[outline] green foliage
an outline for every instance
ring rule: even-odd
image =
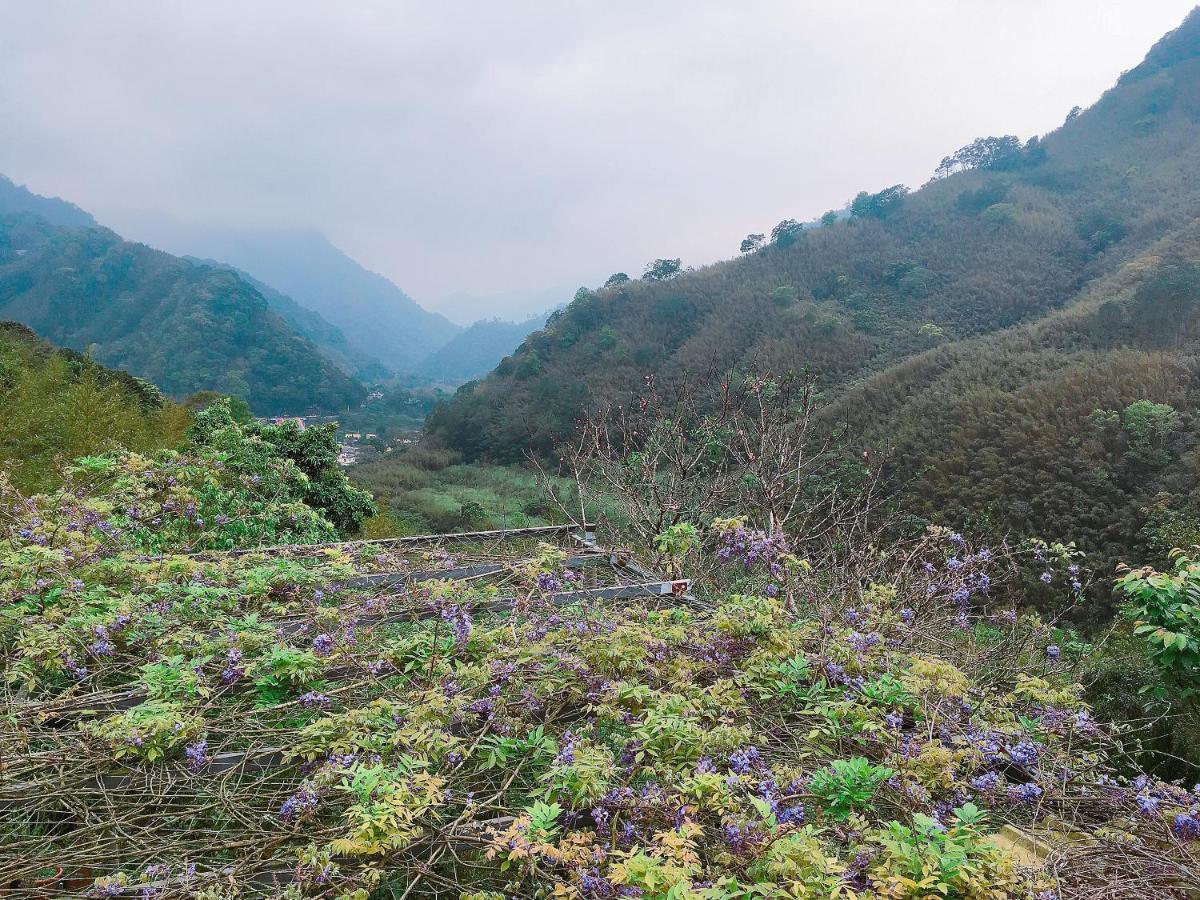
[[[1172,571],[1158,572],[1147,568],[1127,572],[1117,582],[1118,590],[1127,602],[1126,614],[1135,621],[1134,632],[1147,642],[1154,657],[1168,675],[1189,695],[1200,690],[1200,564],[1177,550]]]
[[[58,485],[63,461],[125,447],[143,452],[179,443],[189,420],[186,411],[124,373],[107,369],[87,357],[55,350],[17,323],[0,323],[0,446],[0,462],[14,487],[27,492],[47,489]]]
[[[766,236],[761,233],[753,233],[748,235],[741,243],[739,247],[739,252],[745,254],[754,252],[762,248],[766,242]]]
[[[909,191],[906,186],[897,184],[873,194],[864,191],[856,195],[850,206],[850,214],[852,219],[884,219],[894,214],[902,205]]]
[[[29,842],[29,866],[88,866],[102,884],[128,884],[151,864],[178,871],[195,862],[194,892],[212,890],[232,864],[243,879],[292,870],[302,890],[345,895],[431,877],[469,896],[581,894],[606,885],[664,898],[827,896],[852,884],[858,897],[1028,899],[1044,886],[987,824],[1009,822],[1072,858],[1056,827],[1064,819],[1099,835],[1122,831],[1112,866],[1132,852],[1152,852],[1165,873],[1196,865],[1193,844],[1163,838],[1192,795],[1149,778],[1126,787],[1112,767],[1127,760],[1116,734],[1088,717],[1069,670],[1044,665],[1045,629],[1030,620],[1007,628],[1003,657],[958,624],[954,599],[926,593],[951,570],[926,573],[921,560],[966,551],[941,534],[804,573],[802,607],[764,597],[730,597],[717,604],[662,608],[659,600],[560,607],[530,598],[509,609],[465,579],[383,590],[354,576],[433,564],[429,549],[356,544],[148,559],[135,548],[105,549],[94,536],[55,528],[25,535],[13,520],[0,547],[0,590],[19,599],[0,620],[5,680],[22,686],[18,702],[6,708],[6,748],[29,790],[21,803],[0,806],[0,831]],[[42,824],[59,820],[64,792],[91,821],[117,823],[124,840],[92,843]],[[508,586],[563,563],[566,548],[531,546],[495,582]],[[1035,735],[1037,759],[1018,770],[987,749],[1010,753]],[[842,591],[872,572],[851,626]],[[451,637],[431,602],[467,624],[468,640]],[[97,458],[79,467],[111,478],[121,464]],[[1041,821],[1041,805],[1021,801],[1033,789],[1061,816]],[[1139,791],[1161,798],[1157,813],[1137,809]],[[430,856],[428,845],[449,839],[457,852]],[[1063,889],[1087,884],[1064,865]],[[468,556],[493,545],[467,543],[454,548]]]
[[[771,245],[782,248],[789,247],[796,243],[803,234],[804,226],[794,219],[786,219],[777,224],[772,230],[770,236]]]
[[[1024,158],[1022,142],[1015,136],[1007,135],[1002,137],[988,137],[978,138],[942,160],[935,171],[935,177],[943,177],[957,172],[979,169],[1001,170],[1014,168],[1021,164]]]
[[[653,282],[670,280],[679,274],[681,270],[681,260],[677,258],[673,259],[665,259],[661,258],[648,263],[643,274],[643,280]]]
[[[826,802],[829,814],[839,820],[846,819],[854,810],[863,808],[870,802],[881,784],[893,775],[894,771],[884,766],[874,765],[861,756],[848,759],[837,759],[828,767],[820,770],[814,774],[810,787],[812,793]]]
[[[163,758],[196,737],[202,729],[202,719],[179,703],[159,700],[148,700],[123,713],[114,715],[93,724],[84,726],[83,731],[109,743],[114,760],[130,757],[153,763]]]
[[[904,898],[989,896],[1005,890],[1014,883],[1012,863],[982,829],[986,816],[974,803],[968,803],[953,811],[954,819],[948,827],[925,815],[915,815],[911,827],[894,821],[878,838],[883,849],[882,858],[872,870],[872,882],[889,897]]]
[[[1179,415],[1171,405],[1157,403],[1147,400],[1139,400],[1125,407],[1122,424],[1130,436],[1130,450],[1147,464],[1162,464],[1168,460],[1167,452],[1169,439],[1179,425]]]

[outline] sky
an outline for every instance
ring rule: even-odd
[[[497,315],[516,308],[520,295],[599,282],[614,270],[637,276],[653,257],[674,257],[694,266],[735,255],[742,236],[840,207],[859,190],[925,182],[941,157],[982,134],[1041,134],[1058,126],[1072,105],[1088,106],[1188,12],[1195,0],[823,0],[598,0],[594,2],[306,2],[302,0],[114,0],[109,3],[0,0],[0,172],[38,192],[71,199],[129,237],[152,242],[155,219],[243,228],[316,227],[359,262],[386,275],[428,308],[452,308],[466,296],[494,299]]]

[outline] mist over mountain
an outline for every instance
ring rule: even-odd
[[[151,216],[125,222],[122,229],[168,252],[220,261],[245,272],[316,313],[340,329],[349,342],[391,370],[411,370],[426,356],[443,346],[460,328],[440,314],[427,311],[388,279],[363,267],[332,244],[323,234],[313,229],[245,229],[186,224],[165,217]]]
[[[510,291],[491,294],[476,294],[465,292],[457,292],[442,299],[436,306],[438,312],[464,327],[479,321],[498,319],[509,321],[520,321],[538,316],[566,304],[574,295],[579,286],[575,283],[558,285],[546,288],[526,291]],[[593,278],[581,277],[580,281],[584,282],[604,277],[593,273]]]
[[[375,380],[388,377],[391,373],[376,359],[350,343],[340,329],[326,320],[320,314],[301,305],[291,298],[245,272],[215,260],[184,257],[195,264],[227,269],[233,272],[257,290],[266,300],[271,309],[282,317],[297,333],[313,342],[330,360],[347,374],[365,381]]]
[[[547,317],[544,313],[518,322],[512,322],[499,319],[484,319],[475,322],[458,333],[445,345],[420,363],[417,373],[433,381],[456,385],[485,375],[517,348],[526,337],[544,326]]]
[[[15,183],[0,173],[0,213],[18,214],[25,213],[35,215],[54,225],[65,227],[92,227],[97,224],[94,218],[88,213],[74,204],[57,197],[46,197],[33,193],[26,187]]]

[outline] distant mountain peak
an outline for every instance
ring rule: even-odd
[[[58,197],[45,197],[32,192],[26,186],[17,184],[9,178],[0,173],[0,214],[26,213],[36,215],[55,225],[63,227],[94,227],[98,224],[91,215],[76,205]]]

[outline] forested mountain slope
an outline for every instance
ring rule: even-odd
[[[367,380],[387,377],[390,373],[380,362],[349,342],[342,331],[318,313],[303,306],[293,299],[243,271],[215,260],[184,257],[195,264],[228,269],[255,288],[266,300],[270,309],[282,317],[297,333],[313,342],[330,360],[347,374]]]
[[[311,229],[235,229],[188,225],[175,222],[146,222],[140,230],[149,235],[152,244],[174,253],[215,259],[246,272],[337,326],[351,344],[377,359],[391,371],[411,371],[426,357],[448,342],[460,328],[442,316],[424,309],[387,278],[368,270],[331,243],[321,232]]]
[[[513,352],[528,335],[544,326],[546,319],[544,314],[516,322],[493,318],[478,321],[459,332],[446,344],[420,363],[417,374],[436,381],[457,384],[486,375],[506,356]]]
[[[295,333],[269,306],[260,293],[232,272],[198,265],[142,245],[127,242],[105,228],[62,228],[35,214],[0,212],[0,316],[23,322],[52,343],[80,350],[89,349],[99,361],[153,381],[169,394],[180,396],[202,389],[244,396],[259,413],[298,413],[313,409],[334,411],[361,401],[365,389],[322,356],[311,342]]]
[[[768,242],[737,259],[660,280],[628,281],[581,295],[481,383],[468,385],[430,418],[431,434],[471,458],[516,459],[527,446],[546,454],[588,403],[627,399],[652,372],[663,385],[740,369],[779,371],[812,367],[829,402],[828,421],[849,421],[864,446],[895,445],[896,472],[926,514],[987,520],[995,527],[1025,530],[1087,523],[1090,543],[1113,551],[1126,547],[1151,514],[1144,509],[1161,487],[1180,503],[1193,487],[1183,436],[1193,408],[1195,269],[1200,250],[1195,234],[1200,202],[1200,13],[1194,12],[1091,108],[1071,113],[1061,128],[1039,140],[992,139],[947,159],[938,178],[912,194],[895,188],[856,197],[850,218],[810,229],[782,222]],[[1178,407],[1168,439],[1136,437],[1139,412],[1125,409],[1140,399]],[[1112,523],[1116,510],[1134,519]]]

